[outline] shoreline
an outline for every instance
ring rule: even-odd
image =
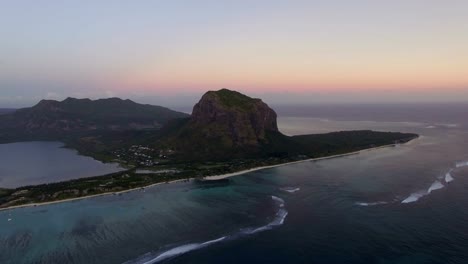
[[[352,152],[321,157],[317,158],[313,158],[295,161],[283,163],[272,165],[257,167],[245,170],[219,175],[207,176],[202,179],[206,181],[217,180],[223,179],[248,173],[260,170],[284,166],[301,163],[305,162],[316,161],[331,159],[342,157],[359,154],[365,151],[370,151],[382,148],[394,147],[397,144],[389,144],[386,145],[364,149]]]
[[[218,175],[206,176],[201,179],[207,181],[211,181],[223,179],[261,170],[284,166],[306,162],[317,161],[331,159],[353,155],[356,155],[365,152],[379,149],[383,148],[394,147],[399,144],[389,144],[380,146],[364,149],[352,152],[321,157],[317,158],[313,158],[289,162],[272,165],[257,167],[240,171]],[[37,203],[32,203],[12,206],[0,208],[0,212],[3,211],[16,209],[20,208],[35,207],[54,204],[61,203],[69,202],[102,196],[117,195],[125,193],[139,190],[143,190],[149,188],[159,185],[175,183],[180,182],[193,180],[199,178],[187,178],[185,179],[179,179],[171,181],[165,182],[154,183],[149,185],[115,192],[106,192],[98,194],[53,201]],[[412,141],[418,138],[418,137],[402,144],[407,144]]]

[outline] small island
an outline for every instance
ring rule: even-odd
[[[126,169],[117,173],[54,183],[26,186],[13,189],[0,189],[0,209],[38,205],[106,194],[119,195],[123,192],[134,190],[143,190],[148,186],[176,181],[218,179],[255,170],[292,163],[355,154],[365,150],[405,143],[419,136],[414,133],[382,132],[365,130],[357,131],[342,131],[323,134],[292,136],[286,136],[278,130],[275,111],[262,101],[227,89],[206,92],[194,108],[191,116],[160,107],[137,104],[128,100],[112,99],[93,101],[86,99],[67,99],[61,102],[53,101],[42,101],[34,107],[20,110],[0,116],[0,143],[34,140],[59,140],[65,142],[68,147],[76,149],[82,154],[90,156],[104,162],[118,162]]]

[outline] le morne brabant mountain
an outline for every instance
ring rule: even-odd
[[[297,156],[317,157],[326,154],[348,152],[377,145],[390,144],[402,139],[408,139],[414,136],[410,134],[363,131],[338,132],[329,134],[296,136],[290,137],[282,134],[278,129],[276,112],[260,99],[251,98],[238,92],[225,89],[217,91],[210,91],[204,94],[201,99],[194,107],[190,118],[180,120],[172,127],[168,126],[166,134],[159,140],[157,145],[174,150],[174,158],[186,160],[227,160],[235,158],[281,158]]]
[[[183,122],[166,137],[162,138],[161,142],[169,147],[174,148],[177,153],[186,158],[199,158],[203,159],[243,157],[258,155],[263,148],[268,145],[273,145],[277,142],[272,141],[271,135],[276,134],[280,134],[277,126],[277,115],[270,107],[259,99],[254,99],[237,92],[224,89],[217,91],[210,91],[203,95],[200,101],[194,106],[191,117]]]
[[[314,135],[286,136],[278,130],[276,112],[260,99],[251,98],[235,91],[223,89],[205,93],[189,115],[158,106],[142,105],[131,101],[116,98],[97,100],[67,98],[63,102],[44,100],[35,106],[0,115],[0,142],[5,143],[10,142],[36,140],[57,140],[65,142],[68,147],[76,149],[83,154],[88,155],[105,162],[119,162],[126,170],[111,174],[56,183],[22,187],[15,189],[0,189],[0,207],[6,207],[74,198],[104,193],[112,193],[137,188],[142,188],[151,184],[191,178],[203,178],[207,176],[224,174],[253,168],[353,152],[369,148],[406,142],[418,136],[414,134],[389,132],[361,131],[345,131]]]

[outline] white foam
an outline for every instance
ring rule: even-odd
[[[274,219],[271,222],[264,226],[256,228],[249,228],[241,230],[242,235],[243,234],[252,234],[257,233],[263,231],[269,230],[277,226],[279,226],[283,224],[286,217],[287,217],[288,213],[284,208],[284,200],[280,198],[275,196],[271,196],[273,200],[277,202],[280,209],[276,212]]]
[[[280,198],[275,196],[271,196],[272,199],[277,202],[280,207],[284,207],[285,202],[284,201],[284,200]]]
[[[463,161],[459,162],[456,162],[456,168],[458,168],[468,166],[468,161]]]
[[[420,198],[428,194],[427,193],[426,191],[420,191],[418,192],[412,193],[412,194],[401,202],[402,203],[410,203],[418,201]]]
[[[226,237],[222,237],[220,238],[208,241],[201,243],[195,243],[183,245],[169,250],[164,252],[153,259],[145,262],[142,264],[149,264],[156,263],[168,258],[184,254],[188,252],[202,248],[215,243],[220,242],[226,239]]]
[[[459,124],[455,124],[443,123],[439,123],[435,125],[440,126],[448,128],[454,128],[459,127]]]
[[[292,193],[296,192],[300,190],[300,188],[288,187],[283,187],[285,188],[280,188],[280,190],[287,192]]]
[[[433,191],[444,188],[444,186],[440,181],[436,180],[429,188],[427,191],[427,194],[429,194]]]
[[[389,202],[383,201],[378,201],[376,202],[368,202],[370,203],[362,202],[356,202],[356,205],[363,206],[372,206],[386,204]]]
[[[431,125],[427,126],[424,128],[430,129],[437,128],[435,126]]]
[[[150,260],[146,256],[144,262],[139,261],[135,262],[125,262],[128,263],[135,263],[150,264],[157,263],[164,260],[169,258],[178,256],[187,253],[191,251],[197,250],[213,244],[227,240],[231,240],[244,235],[249,235],[268,230],[272,229],[283,224],[288,213],[284,208],[285,203],[283,199],[275,196],[270,196],[277,204],[279,208],[275,215],[274,219],[271,222],[264,226],[256,228],[252,228],[242,229],[240,233],[229,236],[224,236],[220,238],[208,241],[201,243],[194,243],[182,245],[168,250],[158,255]]]
[[[273,229],[274,228],[283,224],[286,217],[287,217],[288,213],[285,209],[281,209],[276,213],[275,217],[272,222],[271,222],[264,226],[256,228],[249,228],[241,230],[242,234],[244,234],[248,235],[253,234],[264,231]]]
[[[451,175],[451,171],[450,171],[446,173],[445,178],[445,182],[448,183],[453,181],[454,179]]]
[[[445,187],[439,180],[437,180],[432,183],[432,184],[427,190],[423,190],[413,193],[408,197],[401,202],[402,203],[410,203],[418,201],[421,198],[427,195],[436,190],[437,190],[441,189]]]

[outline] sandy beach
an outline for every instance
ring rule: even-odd
[[[313,158],[290,162],[266,166],[257,167],[249,169],[236,172],[219,175],[207,176],[202,179],[207,181],[212,180],[218,180],[240,175],[260,170],[295,164],[299,163],[317,161],[336,158],[360,154],[360,153],[395,146],[395,144],[390,144],[377,147],[369,148],[353,152],[334,155],[316,158]],[[167,182],[161,182],[152,184],[145,186],[130,189],[116,192],[109,192],[98,194],[86,196],[67,199],[47,202],[18,205],[2,208],[0,208],[0,211],[29,207],[34,207],[47,205],[59,203],[70,202],[85,199],[102,196],[111,195],[117,195],[129,192],[141,190],[155,186],[160,185],[173,183],[193,180],[196,178],[188,178],[186,179],[180,179]],[[414,139],[404,143],[407,144],[414,140]]]
[[[383,148],[392,147],[396,145],[394,144],[390,144],[388,145],[387,145],[376,147],[361,150],[353,152],[334,155],[316,158],[313,158],[296,161],[266,166],[263,166],[249,169],[231,173],[204,177],[204,180],[218,180],[235,176],[256,171],[266,169],[294,164],[306,162],[317,161],[336,158],[342,157],[359,154],[365,151],[370,151]]]

